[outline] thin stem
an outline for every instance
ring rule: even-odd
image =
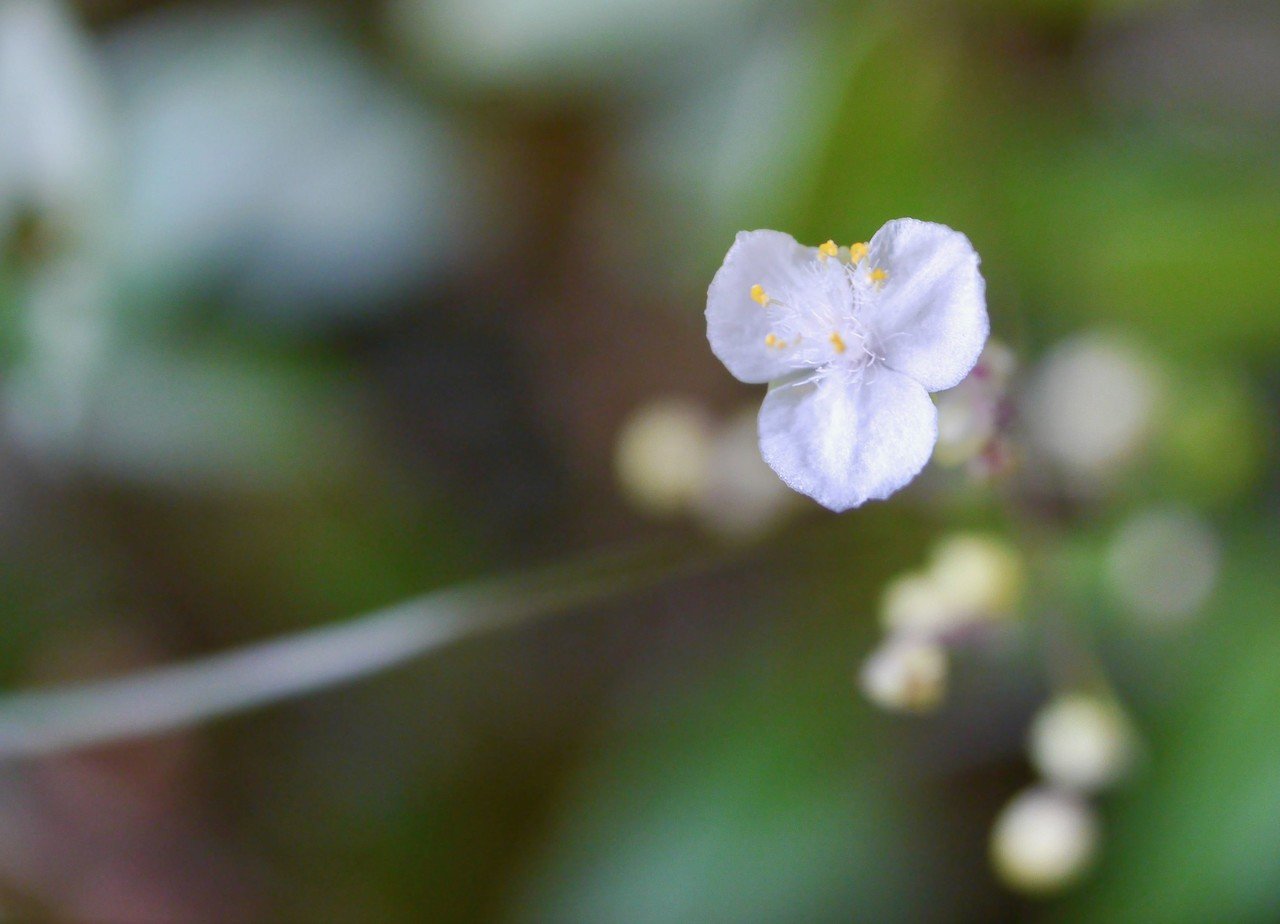
[[[717,559],[669,547],[592,556],[510,577],[439,591],[332,626],[317,627],[239,649],[106,680],[16,693],[0,698],[0,760],[34,756],[167,732],[367,677],[486,630],[523,623],[577,606],[600,601],[714,564]]]

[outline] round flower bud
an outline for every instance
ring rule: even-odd
[[[1007,386],[1016,368],[1016,357],[1008,347],[990,338],[970,373],[959,385],[940,394],[936,402],[938,411],[938,439],[933,459],[944,466],[954,466],[977,461],[989,450],[999,434],[1003,419],[1002,407]]]
[[[881,707],[895,711],[928,712],[939,704],[945,690],[947,671],[946,653],[942,646],[932,641],[908,637],[891,638],[872,654],[864,664],[859,677],[861,688],[867,697]]]
[[[881,603],[881,621],[886,631],[894,634],[924,636],[937,636],[955,627],[959,620],[957,611],[936,581],[928,573],[913,572],[900,575],[889,582],[883,591]]]
[[[1057,697],[1039,711],[1031,726],[1029,744],[1031,761],[1045,778],[1059,786],[1082,791],[1093,791],[1109,786],[1124,776],[1132,764],[1135,749],[1131,729],[1122,711],[1109,701],[1088,694],[1074,693]]]
[[[987,343],[972,374],[983,380],[991,382],[995,386],[1005,386],[1010,380],[1018,368],[1018,358],[1014,351],[1002,341],[992,338]]]
[[[995,434],[995,418],[988,398],[963,385],[942,394],[937,401],[938,415],[938,441],[935,447],[934,460],[945,466],[956,466],[969,461],[979,455]]]
[[[1046,788],[1036,788],[1019,793],[999,814],[993,827],[990,846],[991,860],[997,874],[1010,887],[1023,892],[1049,893],[1070,885],[1087,869],[1096,854],[1099,837],[1098,823],[1093,810],[1080,797]]]
[[[678,399],[666,399],[653,402],[640,408],[625,422],[618,436],[615,451],[615,469],[620,487],[634,506],[646,513],[657,516],[670,516],[681,512],[701,494],[707,479],[711,424],[707,414],[697,405]]]
[[[1020,601],[1024,580],[1022,559],[1007,542],[976,534],[959,534],[947,538],[936,548],[930,573],[939,590],[966,619],[1002,618],[1012,614]]]

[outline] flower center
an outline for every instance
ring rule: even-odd
[[[865,322],[864,316],[869,303],[884,286],[890,275],[884,267],[867,265],[868,245],[861,242],[843,248],[829,241],[816,248],[813,259],[803,268],[802,281],[786,291],[768,292],[759,283],[751,287],[749,296],[769,314],[770,326],[764,341],[765,348],[786,353],[800,366],[822,366],[837,365],[859,372],[883,359],[874,333]]]

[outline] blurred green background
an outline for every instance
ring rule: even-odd
[[[830,3],[735,0],[337,0],[313,3],[0,0],[0,668],[7,689],[115,673],[343,619],[426,590],[580,552],[637,542],[725,544],[731,563],[593,608],[467,642],[366,682],[161,739],[0,766],[0,909],[53,920],[544,921],[1274,921],[1280,916],[1280,606],[1275,410],[1280,387],[1280,11],[1273,2],[1141,0]],[[1154,397],[1142,437],[1114,470],[1045,482],[1033,449],[1009,487],[933,472],[901,497],[836,518],[806,503],[741,542],[691,516],[657,517],[635,507],[613,473],[616,438],[632,412],[675,395],[722,419],[760,399],[712,358],[703,331],[705,288],[738,229],[780,227],[806,242],[863,240],[900,215],[940,221],[967,233],[983,258],[994,334],[1016,350],[1031,395],[1054,345],[1082,335],[1125,345]],[[1076,888],[1048,900],[1021,899],[999,886],[986,860],[991,819],[1032,776],[1023,752],[1026,723],[1052,681],[1036,620],[1050,611],[1087,637],[1143,737],[1146,758],[1132,781],[1099,803],[1104,832],[1097,868]],[[884,715],[857,695],[856,665],[876,643],[880,588],[959,528],[1004,533],[1033,560],[1022,631],[960,652],[946,706],[925,719]],[[1117,535],[1153,504],[1193,512],[1221,558],[1202,606],[1175,626],[1136,618],[1114,579]],[[1024,432],[1058,426],[1027,401]],[[1086,417],[1115,413],[1100,385]]]

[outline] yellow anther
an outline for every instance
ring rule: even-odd
[[[841,354],[845,352],[847,348],[846,343],[838,332],[832,332],[829,338],[830,342],[837,353]]]
[[[858,242],[850,245],[849,249],[850,253],[850,262],[855,264],[861,261],[868,254],[868,244],[864,242]]]
[[[888,277],[888,272],[881,268],[875,268],[869,272],[869,278],[872,283],[878,285],[882,285]]]
[[[780,342],[776,335],[771,332],[765,338],[765,345],[768,347],[774,347],[779,346]]]
[[[767,306],[769,301],[769,297],[765,292],[761,285],[757,284],[751,287],[750,291],[750,295],[753,300],[762,306]]]
[[[818,246],[819,255],[823,258],[831,257],[837,254],[839,249],[832,239]]]

